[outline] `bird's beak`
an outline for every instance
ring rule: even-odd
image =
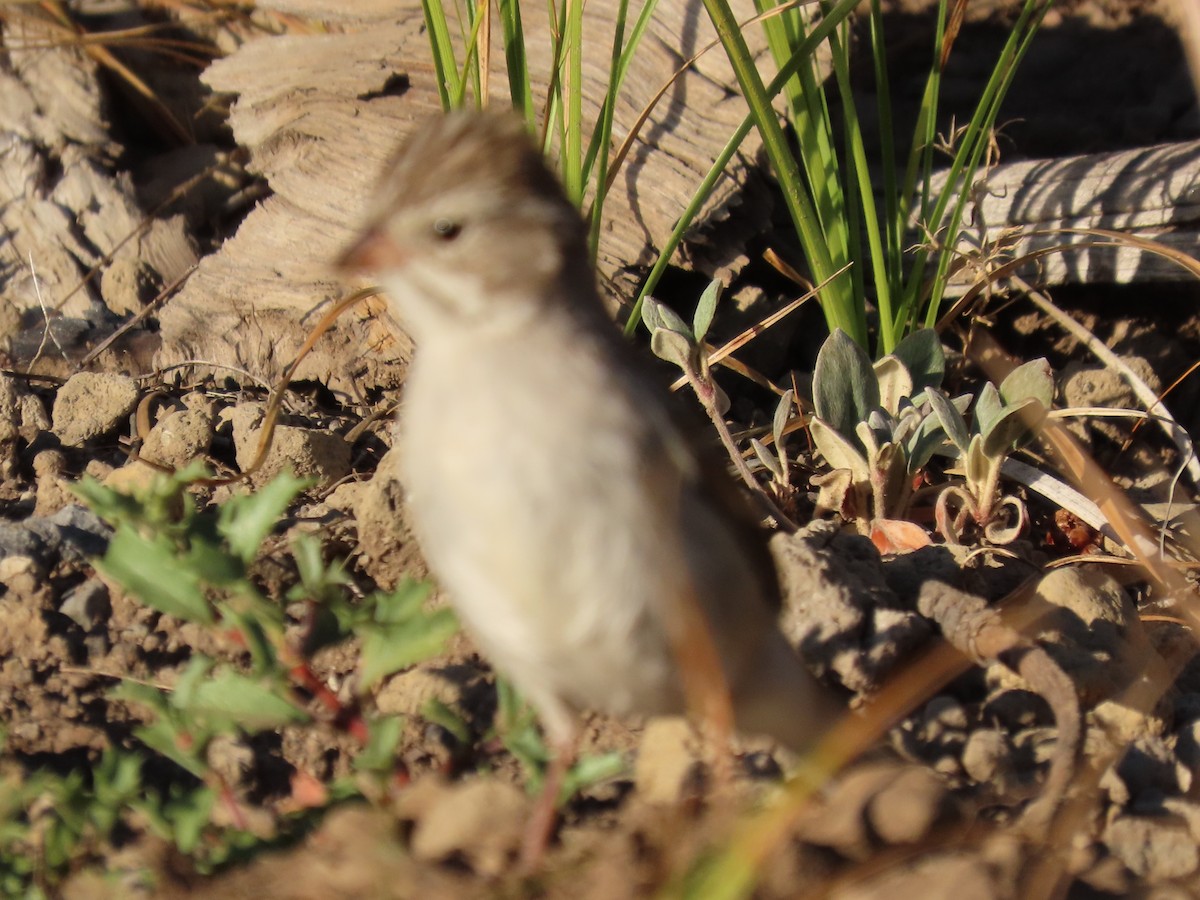
[[[338,257],[334,265],[337,270],[346,274],[395,268],[403,264],[406,256],[398,245],[379,228],[371,228]]]

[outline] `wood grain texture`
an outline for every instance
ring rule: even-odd
[[[350,240],[380,170],[403,136],[440,108],[419,4],[355,5],[353,22],[340,4],[272,0],[261,7],[340,24],[345,33],[279,36],[252,41],[206,70],[202,78],[213,90],[234,95],[229,121],[238,141],[250,150],[250,169],[264,176],[274,194],[257,207],[220,251],[203,260],[196,274],[162,313],[163,363],[198,357],[247,369],[269,379],[279,374],[324,305],[347,290],[329,275],[328,264]],[[713,159],[746,112],[719,47],[680,77],[655,109],[616,181],[606,211],[597,266],[610,291],[627,297],[637,285],[637,267],[648,267]],[[686,60],[714,38],[700,0],[662,4],[631,67],[616,113],[615,139],[622,139],[653,95]],[[341,334],[306,360],[299,373],[339,386],[395,383],[412,348],[396,323],[368,317],[384,310],[377,302],[338,323]],[[584,122],[595,121],[603,97],[612,37],[613,3],[596,1],[585,8]],[[523,5],[535,99],[546,96],[552,45],[544,4]],[[748,168],[743,156],[709,204],[708,221],[724,217]],[[503,56],[495,34],[492,85],[493,102],[506,102]],[[349,359],[336,355],[337,348],[358,346]],[[753,136],[743,152],[753,154],[757,145]],[[369,20],[370,9],[388,18]]]
[[[958,248],[967,253],[981,242],[996,242],[1010,229],[1051,234],[1019,234],[1011,251],[1018,256],[1060,244],[1073,244],[1073,249],[1043,257],[1019,272],[1028,281],[1045,286],[1078,283],[1119,284],[1189,280],[1195,277],[1173,262],[1130,246],[1088,246],[1095,241],[1085,235],[1052,233],[1062,229],[1102,228],[1153,239],[1194,257],[1200,254],[1200,141],[1190,141],[1125,151],[1008,163],[993,169],[974,191],[965,221],[971,224]],[[966,286],[965,276],[952,293],[961,293]],[[935,189],[945,180],[936,178]]]

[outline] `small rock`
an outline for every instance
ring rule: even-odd
[[[980,728],[971,733],[964,747],[961,760],[963,768],[968,776],[976,783],[991,785],[1000,793],[1005,793],[1013,769],[1012,748],[1005,734],[1001,731],[987,728]]]
[[[1149,645],[1133,603],[1117,581],[1096,565],[1055,569],[1042,578],[1037,588],[1036,599],[1052,610],[1039,630],[1038,640],[1074,683],[1084,706],[1093,706],[1119,693],[1139,675]],[[1021,685],[1021,679],[1006,668],[992,667],[988,675],[1011,685]]]
[[[103,485],[120,493],[130,495],[136,495],[146,490],[156,479],[161,474],[160,470],[140,459],[133,459],[119,468],[113,469],[101,479]]]
[[[133,411],[138,399],[137,385],[133,379],[122,375],[83,372],[73,375],[59,390],[54,404],[52,430],[64,445],[76,447],[112,431]]]
[[[213,771],[228,785],[241,784],[246,774],[252,770],[254,762],[254,751],[243,739],[230,735],[216,735],[209,743],[205,752],[206,761]]]
[[[923,711],[924,724],[931,737],[935,738],[946,730],[962,732],[966,730],[968,723],[967,712],[955,698],[944,695],[939,695],[928,702]]]
[[[41,433],[50,429],[51,421],[40,398],[32,394],[23,394],[20,398],[19,421],[19,433],[21,438],[30,443]]]
[[[375,701],[377,709],[386,715],[420,716],[427,703],[433,700],[453,709],[458,707],[465,691],[474,687],[485,678],[484,670],[466,665],[449,665],[439,663],[428,665],[419,665],[387,679],[376,694]]]
[[[1189,831],[1196,843],[1200,846],[1200,803],[1175,797],[1164,799],[1162,805],[1164,810],[1174,815],[1187,824]]]
[[[37,561],[43,560],[46,554],[46,540],[39,534],[30,530],[25,524],[0,520],[0,559],[11,558],[25,558]]]
[[[1137,804],[1139,800],[1157,808],[1165,797],[1183,793],[1183,781],[1190,781],[1190,774],[1176,757],[1173,741],[1157,735],[1141,735],[1131,743],[1114,766],[1110,767],[1101,778],[1100,785],[1108,794],[1112,802],[1123,807]]]
[[[521,827],[528,814],[529,800],[514,786],[491,778],[470,780],[444,788],[416,823],[412,834],[411,849],[414,857],[428,861],[443,861],[452,857],[463,861],[479,874],[496,877],[509,869],[521,839]]]
[[[1200,866],[1200,849],[1185,824],[1171,817],[1121,815],[1111,822],[1105,831],[1104,840],[1111,853],[1123,862],[1133,873],[1154,883],[1191,876]]]
[[[32,592],[35,585],[43,580],[44,568],[39,566],[37,561],[33,557],[18,555],[5,555],[0,549],[0,585],[18,595],[28,594]]]
[[[19,436],[19,397],[15,379],[0,374],[0,478],[6,479],[11,476],[14,470],[16,459],[15,455],[16,441]]]
[[[36,499],[34,515],[42,517],[51,515],[69,504],[76,502],[75,496],[71,493],[68,480],[64,477],[65,465],[65,455],[59,450],[43,450],[34,457],[33,467],[36,478]]]
[[[945,811],[946,789],[937,778],[922,768],[887,759],[856,766],[840,778],[828,793],[824,802],[798,825],[798,836],[807,843],[832,849],[848,859],[863,860],[869,858],[879,840],[905,842],[918,840]]]
[[[677,716],[651,719],[644,729],[638,749],[634,771],[635,786],[640,797],[650,803],[675,804],[696,785],[701,766],[694,733],[687,721]]]
[[[842,534],[832,522],[817,521],[793,535],[777,534],[770,543],[785,597],[780,626],[789,641],[820,676],[835,679],[849,689],[860,693],[874,690],[895,664],[930,635],[930,625],[900,600],[887,583],[879,552],[866,537]]]
[[[195,407],[169,413],[150,430],[142,447],[141,454],[145,459],[176,469],[182,468],[194,459],[208,453],[214,434],[215,418],[211,410],[199,405]]]
[[[64,598],[59,612],[71,619],[85,631],[90,631],[97,625],[107,620],[111,610],[107,587],[99,579],[91,578],[69,591]]]
[[[285,470],[289,470],[298,477],[315,477],[323,483],[338,481],[350,472],[351,448],[341,436],[320,430],[277,424],[266,458],[250,480],[256,485],[264,484]],[[256,462],[259,446],[263,408],[262,404],[244,404],[227,412],[227,418],[232,422],[237,464],[245,472]]]
[[[946,810],[947,788],[939,779],[923,768],[911,767],[903,770],[871,798],[867,806],[867,818],[878,837],[887,844],[912,844],[924,839]]]
[[[387,589],[394,587],[404,577],[424,577],[428,570],[419,549],[408,516],[404,488],[400,479],[401,455],[399,449],[392,449],[382,457],[372,478],[355,494],[353,510],[359,541],[358,549],[363,567],[379,585]]]
[[[73,562],[86,562],[92,557],[102,555],[107,548],[111,530],[98,516],[89,509],[77,504],[64,507],[49,517],[36,517],[26,520],[25,525],[44,539],[48,550],[58,558]]]

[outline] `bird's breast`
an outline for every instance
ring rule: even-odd
[[[677,533],[677,510],[663,503],[662,481],[679,477],[652,438],[637,400],[613,375],[610,362],[584,346],[564,353],[564,340],[545,345],[446,347],[421,347],[406,390],[402,419],[407,488],[424,553],[473,634],[503,669],[551,680],[576,703],[621,711],[667,708],[674,690],[656,603],[682,563],[671,556],[669,536]],[[627,684],[611,673],[628,672]]]

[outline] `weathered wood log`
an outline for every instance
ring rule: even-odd
[[[111,142],[96,65],[84,54],[62,44],[46,23],[34,17],[16,18],[2,34],[4,52],[0,65],[0,348],[24,328],[42,329],[44,319],[61,316],[83,325],[135,311],[163,285],[187,270],[196,260],[196,251],[181,216],[146,219],[129,174],[114,171],[115,146]]]
[[[1119,284],[1189,280],[1195,277],[1166,258],[1129,246],[1096,246],[1096,239],[1065,229],[1108,229],[1155,240],[1195,258],[1200,255],[1200,140],[1123,151],[998,165],[976,184],[966,215],[967,230],[957,249],[968,254],[982,246],[993,246],[1018,229],[1009,252],[1014,258],[1059,244],[1072,245],[1070,250],[1044,256],[1018,272],[1028,281],[1047,286],[1075,283]],[[951,293],[961,293],[974,274],[968,269],[962,272]],[[944,184],[944,176],[935,181],[935,189]]]
[[[258,6],[338,23],[347,33],[281,36],[253,41],[205,71],[203,80],[216,91],[236,94],[229,117],[236,139],[250,150],[250,168],[264,176],[274,194],[256,208],[219,252],[203,260],[196,274],[162,312],[162,362],[201,358],[275,377],[290,360],[326,303],[347,292],[332,276],[327,265],[350,239],[380,170],[402,137],[440,107],[419,5],[334,4],[324,0],[271,0]],[[714,158],[746,112],[731,71],[719,47],[685,70],[655,109],[616,180],[606,207],[597,265],[615,292],[629,295],[637,279],[631,268],[649,264]],[[654,93],[715,36],[699,0],[661,5],[631,66],[616,109],[614,139],[622,140]],[[401,331],[351,314],[305,362],[299,373],[343,387],[395,382],[411,348]],[[584,121],[595,121],[604,95],[613,28],[613,3],[596,0],[585,7]],[[553,44],[543,3],[522,5],[534,98],[546,97]],[[709,203],[709,219],[723,215],[749,165],[743,156]],[[496,33],[492,64],[492,102],[505,103],[504,64]],[[753,155],[758,144],[751,138],[742,152]],[[753,15],[752,5],[741,1],[741,14]],[[387,18],[364,22],[371,10]]]

